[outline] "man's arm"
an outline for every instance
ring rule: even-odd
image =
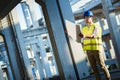
[[[95,36],[93,35],[87,35],[80,33],[79,32],[79,36],[82,38],[93,38]]]
[[[79,36],[83,38],[91,38],[98,37],[99,32],[97,31],[99,31],[98,28],[99,27],[95,27],[93,31],[93,34],[89,34],[85,35],[86,34],[79,33]]]

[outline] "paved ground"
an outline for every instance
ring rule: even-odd
[[[110,72],[111,76],[111,80],[120,80],[120,69],[115,70],[111,71]],[[87,77],[83,79],[80,80],[95,80],[95,79],[94,75],[92,75]],[[101,77],[102,75],[102,80],[105,80],[104,75],[102,72]]]

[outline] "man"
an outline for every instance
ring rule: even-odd
[[[94,24],[92,19],[93,17],[93,13],[91,11],[87,11],[84,13],[84,17],[86,24],[82,29],[80,34],[78,35],[83,38],[83,50],[86,51],[88,59],[95,75],[96,80],[101,80],[100,72],[99,71],[97,66],[97,62],[100,66],[100,67],[103,71],[105,75],[106,79],[107,80],[111,80],[109,72],[105,64],[104,59],[102,53],[102,38],[101,40],[102,32],[101,27],[98,26]]]

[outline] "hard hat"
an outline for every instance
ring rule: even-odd
[[[92,12],[88,10],[89,11],[85,11],[84,14],[84,18],[87,16],[93,16],[93,13]]]

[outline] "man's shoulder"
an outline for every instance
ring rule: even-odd
[[[100,28],[102,27],[98,24],[94,24],[96,23],[93,24],[95,28]]]

